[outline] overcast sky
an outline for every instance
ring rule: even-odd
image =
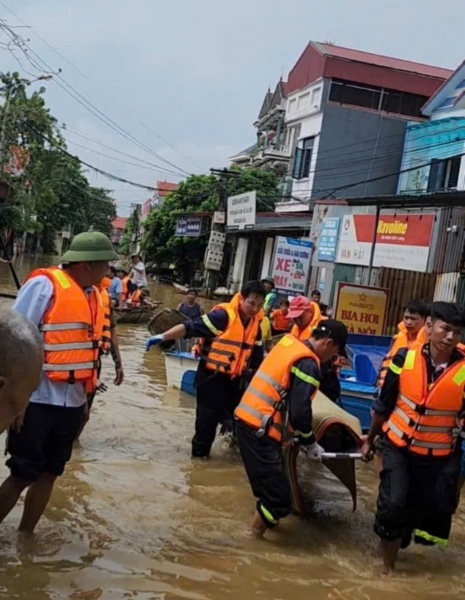
[[[229,156],[252,144],[256,138],[253,126],[268,86],[274,86],[281,75],[285,78],[309,40],[330,41],[340,45],[455,69],[464,57],[463,21],[465,16],[465,0],[449,0],[440,4],[425,0],[392,0],[383,3],[372,0],[153,0],[9,0],[0,0],[0,17],[10,25],[23,24],[6,9],[6,5],[32,29],[17,29],[37,55],[55,70],[61,67],[63,79],[99,110],[141,143],[176,166],[170,166],[108,127],[59,87],[63,82],[56,78],[47,84],[46,99],[58,120],[72,130],[113,148],[167,169],[199,173],[227,165]],[[143,168],[122,163],[79,147],[76,143],[123,160],[137,162],[102,147],[69,131],[65,134],[71,151],[93,165],[127,179],[155,186],[158,179],[176,181],[179,177],[147,165]],[[92,184],[112,189],[121,216],[130,213],[130,202],[143,202],[151,193],[88,172]],[[35,69],[17,52],[23,69],[4,48],[1,63],[3,71],[15,69],[30,78],[47,69]]]

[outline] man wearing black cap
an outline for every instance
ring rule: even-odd
[[[291,487],[285,476],[281,448],[282,442],[292,438],[294,443],[299,443],[306,447],[309,458],[320,461],[323,450],[317,443],[312,430],[312,409],[311,402],[317,391],[321,380],[320,363],[331,359],[334,355],[344,353],[348,330],[343,323],[335,320],[324,320],[313,332],[311,338],[302,341],[292,335],[285,335],[267,356],[252,380],[235,412],[237,422],[236,433],[240,450],[253,493],[257,500],[256,510],[251,526],[253,535],[261,536],[268,528],[276,526],[280,519],[288,515],[291,508]]]

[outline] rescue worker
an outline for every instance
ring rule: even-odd
[[[289,316],[290,303],[287,299],[283,299],[280,303],[280,308],[276,309],[271,312],[272,324],[272,331],[273,335],[278,335],[289,332],[292,326],[292,322]]]
[[[103,392],[107,390],[107,385],[100,383],[100,376],[102,365],[102,357],[111,353],[115,368],[115,374],[114,385],[118,386],[122,384],[124,379],[124,374],[116,329],[116,320],[113,313],[110,291],[112,279],[105,276],[97,287],[100,294],[104,311],[104,318],[102,334],[100,342],[100,348],[97,371],[98,385],[92,393],[87,395],[87,402],[88,410],[79,432],[76,437],[78,440],[89,419],[94,400],[97,392]]]
[[[230,302],[217,305],[211,312],[198,318],[173,327],[164,333],[153,336],[147,340],[146,348],[168,341],[182,338],[199,337],[204,339],[200,345],[200,361],[196,376],[197,400],[195,434],[192,440],[192,457],[208,458],[215,437],[218,424],[224,419],[225,413],[232,420],[234,410],[238,404],[251,377],[263,358],[263,351],[260,322],[263,315],[262,308],[266,291],[259,281],[251,281],[244,285],[240,293],[235,295]]]
[[[424,301],[417,299],[411,299],[404,310],[403,321],[398,324],[398,333],[394,336],[388,352],[381,365],[377,383],[377,387],[381,388],[392,358],[400,348],[406,347],[411,348],[417,340],[421,343],[427,343],[427,338],[425,325],[426,320],[429,315],[429,307]]]
[[[277,294],[273,291],[275,285],[273,277],[269,276],[262,279],[261,282],[265,290],[265,299],[263,307],[264,312],[266,317],[270,317],[271,311],[275,308],[278,299]]]
[[[301,341],[289,333],[284,336],[267,356],[252,380],[235,412],[237,440],[253,493],[257,499],[256,510],[251,523],[252,533],[257,536],[262,536],[266,529],[276,526],[280,519],[288,515],[291,508],[291,488],[285,475],[281,447],[283,442],[299,443],[306,447],[309,458],[320,461],[324,450],[317,444],[312,429],[312,400],[318,389],[320,381],[320,362],[329,360],[334,355],[344,351],[348,331],[343,323],[333,320],[323,321],[314,331],[311,338]]]
[[[32,533],[47,505],[57,477],[63,474],[64,469],[71,456],[73,443],[87,411],[87,395],[92,393],[96,388],[99,346],[103,331],[104,310],[99,292],[96,286],[106,274],[109,262],[117,257],[110,240],[100,232],[86,232],[75,236],[69,249],[62,258],[63,267],[48,267],[33,271],[19,291],[14,309],[25,316],[38,327],[44,338],[44,362],[40,385],[32,395],[23,417],[9,433],[7,448],[10,458],[6,461],[11,473],[0,488],[0,522],[10,513],[24,489],[28,488],[19,529]]]
[[[139,288],[134,291],[131,297],[127,302],[128,306],[136,307],[140,307],[145,306],[151,308],[155,306],[148,298],[150,298],[150,291],[148,287],[142,287],[144,288]]]
[[[198,293],[195,288],[189,288],[186,293],[186,301],[179,303],[176,309],[191,320],[198,318],[204,314],[204,309],[197,303]]]
[[[464,407],[465,373],[465,357],[457,348],[465,322],[465,311],[456,304],[437,302],[432,305],[431,320],[426,324],[429,342],[399,349],[392,359],[379,398],[374,402],[371,426],[362,450],[365,461],[371,459],[375,437],[383,430],[385,438],[383,448],[383,468],[381,472],[375,527],[375,531],[380,538],[385,574],[392,574],[399,549],[409,546],[412,534],[418,543],[446,545],[451,525],[452,516],[456,509],[461,446],[457,441],[458,432],[456,425]]]
[[[310,339],[313,330],[320,321],[322,317],[321,312],[318,305],[304,296],[297,296],[292,299],[290,303],[290,309],[287,317],[294,320],[294,324],[291,330],[292,334],[301,340]]]

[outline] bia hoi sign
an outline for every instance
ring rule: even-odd
[[[253,191],[234,196],[228,197],[227,208],[227,228],[230,230],[253,229],[255,225],[256,213],[256,192]]]
[[[336,310],[334,318],[343,322],[347,326],[349,333],[356,333],[378,335],[383,335],[384,330],[390,291],[388,289],[364,286],[343,282],[338,282]]]

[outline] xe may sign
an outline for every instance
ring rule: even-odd
[[[313,244],[308,239],[302,238],[295,238],[277,237],[272,274],[275,282],[275,286],[278,290],[295,294],[305,294],[306,286],[310,267],[311,251]]]

